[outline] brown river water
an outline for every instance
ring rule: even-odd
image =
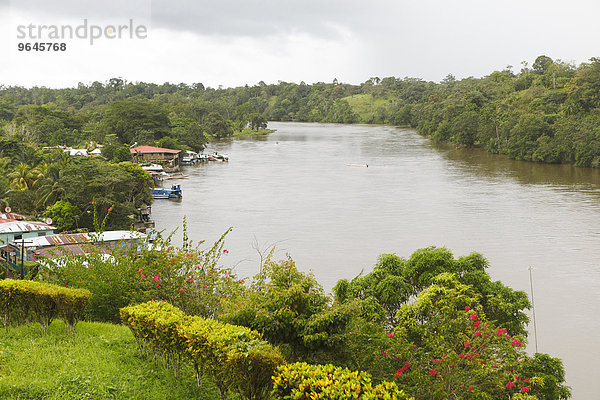
[[[268,127],[278,130],[266,138],[242,139],[211,145],[207,151],[217,151],[230,155],[228,163],[215,162],[184,168],[190,178],[170,182],[182,184],[182,201],[156,200],[151,214],[159,229],[174,230],[187,216],[188,230],[194,240],[215,241],[230,225],[234,229],[227,237],[223,264],[234,266],[239,277],[251,276],[258,272],[260,256],[256,250],[277,242],[276,260],[289,253],[301,270],[312,271],[327,291],[341,278],[351,279],[363,270],[369,272],[380,253],[394,253],[407,258],[416,249],[433,245],[448,247],[457,257],[475,251],[482,253],[490,261],[490,276],[516,289],[531,292],[528,267],[532,266],[539,351],[563,358],[574,399],[595,399],[600,391],[600,374],[593,366],[600,357],[600,342],[595,333],[600,331],[600,170],[514,161],[479,150],[468,150],[436,145],[413,130],[385,126],[285,123],[270,123]],[[531,352],[535,347],[532,324],[528,347]]]

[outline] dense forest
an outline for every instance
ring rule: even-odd
[[[149,200],[150,184],[134,166],[126,164],[130,159],[129,147],[138,143],[184,150],[202,151],[209,141],[229,137],[239,133],[264,129],[267,120],[348,123],[372,123],[414,127],[420,133],[437,141],[452,142],[465,147],[477,146],[519,160],[572,164],[583,167],[600,167],[600,57],[577,66],[540,55],[531,66],[524,62],[518,73],[510,66],[483,77],[458,80],[449,75],[439,83],[410,78],[372,78],[359,85],[344,84],[335,80],[331,83],[300,84],[283,82],[231,88],[208,88],[201,83],[187,84],[128,82],[119,78],[63,89],[10,87],[0,86],[0,201],[20,211],[40,214],[46,212],[59,217],[46,209],[60,200],[70,204],[60,208],[60,213],[69,208],[72,214],[64,228],[90,227],[92,219],[88,207],[95,197],[104,212],[114,207],[108,226],[125,226],[128,222],[122,218]],[[101,146],[103,158],[94,160],[74,160],[48,148],[54,146],[71,146],[91,149]],[[104,192],[100,183],[108,176],[130,182],[124,193]],[[78,181],[76,172],[86,169],[90,180]],[[81,195],[75,194],[73,182],[81,182]],[[123,185],[115,183],[112,187],[119,192]]]

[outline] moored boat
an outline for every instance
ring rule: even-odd
[[[170,189],[165,189],[157,188],[152,190],[152,196],[156,199],[165,199],[172,198],[181,199],[182,197],[182,191],[180,185],[172,185]]]

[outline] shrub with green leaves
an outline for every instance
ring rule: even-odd
[[[334,399],[338,400],[353,399],[369,400],[380,399],[392,400],[397,399],[408,399],[394,382],[387,382],[374,386],[370,374],[363,371],[353,371],[331,365],[313,365],[305,363],[295,363],[278,367],[277,374],[273,377],[274,387],[272,396],[276,398],[298,400]]]
[[[266,399],[271,386],[271,378],[277,366],[285,362],[278,350],[263,340],[259,333],[247,328],[223,323],[210,319],[194,316],[187,316],[179,309],[165,302],[150,301],[146,303],[121,309],[121,319],[132,331],[142,349],[146,346],[154,350],[155,358],[159,357],[166,366],[171,365],[177,375],[180,370],[180,361],[185,358],[192,361],[198,375],[201,372],[209,376],[218,388],[222,398],[226,398],[229,391],[234,390],[251,399]]]
[[[38,322],[45,333],[51,322],[58,316],[64,321],[67,329],[70,333],[74,333],[75,326],[80,319],[91,295],[89,291],[82,289],[75,289],[39,282],[7,279],[0,281],[0,319],[6,328],[13,322],[21,322],[30,318]]]

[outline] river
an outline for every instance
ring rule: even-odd
[[[531,292],[528,267],[532,266],[539,351],[563,359],[574,399],[592,399],[600,392],[600,382],[593,368],[600,356],[600,342],[594,332],[600,331],[600,170],[514,161],[479,150],[468,150],[436,145],[413,130],[385,126],[285,123],[270,123],[268,127],[278,130],[268,137],[237,140],[210,145],[210,149],[229,154],[229,163],[214,162],[184,169],[189,179],[175,181],[182,185],[184,198],[181,202],[162,200],[154,202],[152,216],[159,229],[173,230],[186,215],[190,234],[196,240],[214,241],[231,225],[234,230],[227,236],[224,263],[235,266],[238,276],[250,276],[258,272],[259,256],[257,250],[276,242],[276,259],[282,259],[288,252],[301,270],[313,272],[326,290],[330,290],[338,279],[354,277],[363,270],[369,272],[379,254],[392,252],[408,258],[415,249],[433,245],[448,247],[457,257],[477,250],[489,260],[491,276],[516,289]],[[533,327],[530,326],[529,350],[535,349]]]

